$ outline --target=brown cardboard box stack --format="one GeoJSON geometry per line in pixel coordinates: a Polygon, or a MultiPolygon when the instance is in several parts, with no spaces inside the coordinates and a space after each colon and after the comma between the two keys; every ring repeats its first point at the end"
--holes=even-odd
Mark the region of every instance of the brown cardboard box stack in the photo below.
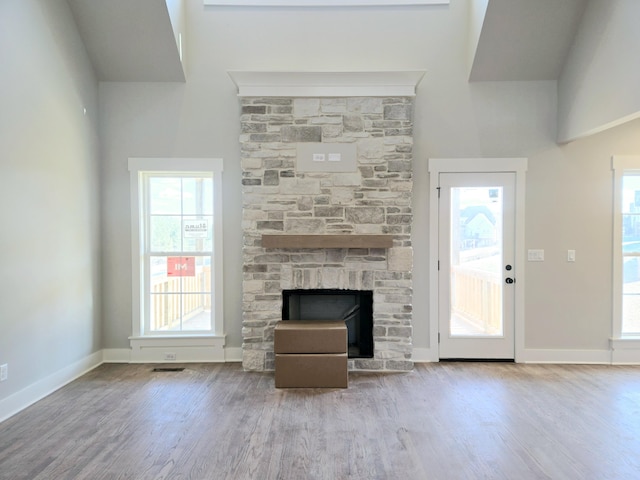
{"type": "Polygon", "coordinates": [[[307,320],[301,321],[290,320],[278,322],[275,327],[274,338],[275,366],[275,388],[347,388],[348,384],[347,361],[347,329],[343,321],[316,321],[307,320]]]}

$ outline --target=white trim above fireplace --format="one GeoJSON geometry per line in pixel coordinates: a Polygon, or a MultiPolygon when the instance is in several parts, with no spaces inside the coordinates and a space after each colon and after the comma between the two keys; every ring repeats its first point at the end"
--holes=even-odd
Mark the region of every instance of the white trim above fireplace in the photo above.
{"type": "Polygon", "coordinates": [[[232,6],[236,7],[241,6],[266,7],[348,7],[357,6],[403,6],[426,5],[449,5],[450,0],[203,0],[205,6],[232,6]]]}
{"type": "Polygon", "coordinates": [[[238,88],[238,97],[368,97],[397,96],[412,97],[416,95],[416,88],[425,74],[425,70],[408,70],[406,71],[360,71],[356,72],[336,71],[311,72],[295,71],[228,71],[229,75],[238,88]]]}

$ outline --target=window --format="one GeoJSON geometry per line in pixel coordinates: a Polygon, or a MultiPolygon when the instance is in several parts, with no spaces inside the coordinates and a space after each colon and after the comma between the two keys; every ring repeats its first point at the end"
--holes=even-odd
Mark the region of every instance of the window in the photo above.
{"type": "Polygon", "coordinates": [[[222,161],[218,159],[130,159],[132,215],[133,289],[133,336],[171,336],[209,334],[219,334],[222,330],[221,226],[220,181],[222,161]]]}
{"type": "Polygon", "coordinates": [[[614,177],[615,181],[614,210],[614,309],[613,338],[640,337],[640,157],[626,157],[616,156],[613,160],[614,177]]]}

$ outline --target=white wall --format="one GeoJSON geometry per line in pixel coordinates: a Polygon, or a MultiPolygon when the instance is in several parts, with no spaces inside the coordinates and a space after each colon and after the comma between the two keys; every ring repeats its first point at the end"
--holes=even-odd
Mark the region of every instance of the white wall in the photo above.
{"type": "Polygon", "coordinates": [[[421,349],[429,345],[428,179],[427,163],[428,157],[529,157],[526,216],[526,248],[545,248],[547,259],[543,264],[526,264],[519,269],[526,284],[526,345],[537,355],[543,350],[605,353],[611,328],[611,188],[610,155],[636,153],[640,150],[640,125],[635,122],[569,145],[556,145],[557,82],[468,82],[468,1],[452,0],[449,7],[348,8],[337,10],[329,8],[203,8],[201,0],[187,1],[189,71],[187,84],[100,84],[100,102],[104,148],[103,172],[105,348],[127,348],[131,331],[129,218],[127,158],[133,156],[202,156],[224,157],[225,243],[225,325],[229,347],[241,346],[241,176],[239,162],[239,99],[226,70],[294,69],[307,70],[427,69],[427,73],[418,90],[415,109],[414,196],[414,344],[421,349]],[[577,263],[569,265],[565,259],[568,248],[577,250],[577,263]]]}
{"type": "Polygon", "coordinates": [[[559,122],[558,141],[565,142],[601,131],[629,120],[640,117],[640,63],[637,58],[640,45],[640,29],[637,24],[640,17],[640,3],[636,0],[589,0],[573,46],[569,54],[559,82],[559,122]]]}
{"type": "Polygon", "coordinates": [[[0,402],[18,392],[87,358],[101,349],[99,225],[97,166],[98,153],[97,131],[97,82],[65,0],[2,0],[0,9],[0,191],[0,364],[9,364],[9,380],[0,384],[0,402]]]}
{"type": "Polygon", "coordinates": [[[640,150],[640,119],[601,133],[557,148],[552,148],[533,153],[530,157],[527,192],[527,216],[526,223],[528,248],[545,248],[545,263],[527,263],[527,346],[532,349],[571,349],[600,351],[608,349],[608,341],[612,331],[612,241],[613,177],[611,167],[611,154],[637,154],[640,150]],[[568,249],[576,249],[576,263],[566,262],[568,249]]]}

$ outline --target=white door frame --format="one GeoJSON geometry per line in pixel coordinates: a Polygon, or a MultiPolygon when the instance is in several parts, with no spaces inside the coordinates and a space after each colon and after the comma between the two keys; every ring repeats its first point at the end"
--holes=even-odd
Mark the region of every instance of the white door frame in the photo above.
{"type": "Polygon", "coordinates": [[[515,263],[518,274],[515,284],[514,307],[515,351],[515,361],[519,362],[524,352],[524,329],[525,245],[524,229],[525,219],[525,179],[527,167],[527,158],[430,158],[428,165],[430,176],[429,233],[430,245],[429,261],[430,265],[429,279],[430,291],[429,319],[430,330],[430,361],[439,361],[439,350],[438,343],[439,323],[438,306],[439,302],[438,271],[439,243],[439,228],[438,187],[440,173],[509,172],[515,173],[515,263]]]}

